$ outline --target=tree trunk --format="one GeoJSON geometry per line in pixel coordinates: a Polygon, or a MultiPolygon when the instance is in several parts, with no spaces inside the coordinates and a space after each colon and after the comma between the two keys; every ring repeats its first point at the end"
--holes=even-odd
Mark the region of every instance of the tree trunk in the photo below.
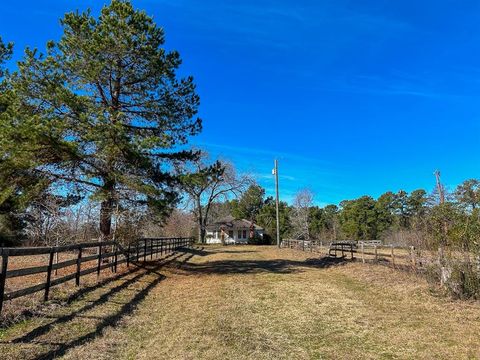
{"type": "Polygon", "coordinates": [[[111,236],[113,210],[115,202],[115,180],[107,178],[104,182],[103,191],[105,198],[101,203],[100,214],[100,226],[101,240],[106,241],[110,240],[111,236]]]}
{"type": "Polygon", "coordinates": [[[199,238],[199,242],[203,244],[206,242],[206,232],[205,228],[201,225],[199,225],[199,235],[198,233],[199,238]]]}
{"type": "Polygon", "coordinates": [[[112,217],[113,209],[113,202],[110,198],[106,200],[102,201],[101,205],[100,214],[100,231],[102,240],[105,241],[109,239],[111,234],[112,217]]]}

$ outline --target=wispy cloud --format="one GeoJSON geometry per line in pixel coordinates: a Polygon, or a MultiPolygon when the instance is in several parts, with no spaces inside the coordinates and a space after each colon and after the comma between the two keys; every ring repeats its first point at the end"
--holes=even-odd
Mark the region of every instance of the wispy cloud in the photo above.
{"type": "Polygon", "coordinates": [[[465,86],[459,86],[453,89],[446,86],[440,83],[432,83],[427,80],[442,78],[435,74],[414,75],[403,72],[396,72],[395,71],[385,74],[370,74],[356,75],[349,78],[343,77],[339,77],[333,80],[329,86],[322,87],[321,91],[346,92],[360,94],[383,95],[387,96],[392,95],[421,97],[435,99],[449,99],[470,97],[476,97],[480,96],[480,92],[465,91],[465,86]]]}
{"type": "Polygon", "coordinates": [[[384,15],[361,12],[347,5],[333,1],[324,1],[320,4],[303,4],[293,1],[271,1],[265,0],[240,2],[221,2],[209,0],[198,3],[186,0],[161,0],[154,2],[177,9],[180,16],[188,15],[189,24],[197,28],[200,32],[194,33],[204,38],[210,36],[216,41],[233,45],[240,44],[260,45],[270,48],[301,48],[307,40],[313,48],[327,42],[333,44],[342,44],[346,39],[356,39],[361,33],[366,33],[383,38],[386,34],[411,31],[412,25],[398,19],[389,18],[384,15]]]}

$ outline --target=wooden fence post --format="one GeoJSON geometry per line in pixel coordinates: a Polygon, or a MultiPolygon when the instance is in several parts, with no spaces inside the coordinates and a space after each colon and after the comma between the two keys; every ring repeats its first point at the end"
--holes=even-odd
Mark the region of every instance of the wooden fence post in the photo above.
{"type": "Polygon", "coordinates": [[[136,245],[136,259],[134,260],[139,261],[139,240],[137,240],[136,245]]]}
{"type": "Polygon", "coordinates": [[[49,292],[51,281],[51,276],[53,264],[54,256],[55,253],[52,248],[50,252],[49,262],[47,270],[47,275],[45,291],[44,296],[44,301],[47,301],[49,296],[49,292]]]}
{"type": "Polygon", "coordinates": [[[150,242],[150,259],[153,259],[153,239],[151,239],[150,242]]]}
{"type": "Polygon", "coordinates": [[[411,246],[410,249],[411,260],[412,268],[415,272],[416,269],[416,262],[415,257],[414,246],[411,246]]]}
{"type": "Polygon", "coordinates": [[[128,268],[130,264],[130,258],[131,248],[131,244],[129,243],[127,252],[126,257],[126,262],[128,268]]]}
{"type": "Polygon", "coordinates": [[[364,248],[364,244],[362,241],[361,245],[362,261],[362,263],[365,263],[364,248]]]}
{"type": "Polygon", "coordinates": [[[2,267],[0,275],[0,313],[1,313],[3,305],[4,297],[5,286],[7,269],[8,265],[8,254],[3,254],[3,250],[1,248],[0,250],[2,253],[2,267]]]}
{"type": "Polygon", "coordinates": [[[144,257],[144,262],[146,261],[147,247],[147,240],[144,240],[144,255],[143,253],[144,257]]]}
{"type": "Polygon", "coordinates": [[[394,246],[392,243],[391,248],[391,252],[392,264],[395,269],[395,261],[394,250],[394,246]]]}
{"type": "Polygon", "coordinates": [[[376,262],[378,262],[378,254],[377,245],[374,245],[375,259],[376,262]]]}
{"type": "Polygon", "coordinates": [[[77,262],[76,267],[76,275],[75,280],[76,278],[76,286],[79,286],[80,284],[80,277],[81,267],[82,251],[82,247],[79,247],[78,252],[77,262]]]}
{"type": "Polygon", "coordinates": [[[117,273],[117,269],[118,257],[118,251],[117,246],[115,243],[114,258],[114,268],[113,268],[115,273],[117,273]]]}
{"type": "Polygon", "coordinates": [[[98,255],[97,272],[97,278],[100,274],[101,267],[102,253],[102,246],[101,243],[98,247],[98,255]]]}
{"type": "Polygon", "coordinates": [[[351,259],[353,260],[354,259],[353,244],[350,244],[351,259]]]}

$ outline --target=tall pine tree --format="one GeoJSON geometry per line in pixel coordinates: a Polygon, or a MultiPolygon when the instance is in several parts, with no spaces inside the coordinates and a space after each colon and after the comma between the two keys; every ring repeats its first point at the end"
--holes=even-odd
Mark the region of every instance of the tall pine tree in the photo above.
{"type": "Polygon", "coordinates": [[[43,55],[27,48],[25,58],[19,64],[19,69],[8,78],[10,100],[8,108],[0,117],[0,149],[2,157],[12,159],[12,165],[30,169],[43,178],[48,180],[56,191],[89,194],[100,203],[100,231],[105,238],[110,235],[113,209],[120,201],[154,205],[159,209],[168,209],[175,201],[177,196],[173,186],[177,179],[169,172],[169,163],[191,160],[196,157],[195,153],[186,151],[174,152],[175,147],[186,143],[189,136],[197,134],[201,129],[201,120],[196,117],[199,100],[192,77],[178,78],[176,72],[181,62],[178,52],[164,50],[164,31],[154,23],[153,19],[142,11],[136,11],[129,1],[113,0],[96,19],[89,11],[67,13],[62,20],[63,35],[59,41],[47,43],[47,53],[43,55]]]}

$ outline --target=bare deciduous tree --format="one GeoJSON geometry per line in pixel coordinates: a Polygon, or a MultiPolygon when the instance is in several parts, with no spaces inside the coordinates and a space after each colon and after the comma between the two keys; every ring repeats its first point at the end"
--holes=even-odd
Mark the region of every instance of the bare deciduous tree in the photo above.
{"type": "Polygon", "coordinates": [[[238,197],[252,182],[251,178],[247,175],[239,175],[231,163],[224,161],[217,161],[212,164],[208,164],[205,156],[191,163],[189,168],[176,169],[178,171],[184,173],[181,185],[181,189],[187,196],[188,205],[192,208],[198,228],[198,233],[199,241],[204,243],[206,236],[206,227],[208,224],[209,214],[214,203],[227,200],[232,197],[238,197]]]}
{"type": "Polygon", "coordinates": [[[310,209],[313,205],[313,193],[308,189],[302,189],[296,194],[293,205],[293,211],[291,217],[291,221],[293,228],[293,234],[295,238],[310,239],[309,222],[309,213],[310,209]]]}

